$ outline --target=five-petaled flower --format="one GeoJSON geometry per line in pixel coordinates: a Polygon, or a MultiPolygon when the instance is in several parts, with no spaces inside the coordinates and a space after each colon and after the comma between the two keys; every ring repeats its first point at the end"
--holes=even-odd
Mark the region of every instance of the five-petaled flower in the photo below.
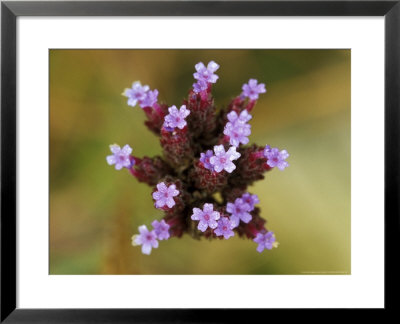
{"type": "Polygon", "coordinates": [[[171,208],[175,205],[175,201],[173,197],[179,195],[179,191],[176,188],[176,184],[171,184],[168,188],[164,182],[160,182],[162,183],[157,184],[157,189],[159,189],[152,194],[153,198],[155,201],[155,207],[158,208],[164,208],[162,207],[166,206],[169,208],[171,208]]]}
{"type": "Polygon", "coordinates": [[[236,160],[242,155],[240,153],[236,151],[236,147],[232,146],[225,152],[224,146],[222,145],[217,145],[215,146],[214,147],[214,151],[215,155],[210,158],[210,163],[213,167],[215,171],[219,173],[223,170],[228,171],[226,172],[231,173],[236,167],[234,163],[231,161],[236,160]]]}
{"type": "Polygon", "coordinates": [[[191,217],[192,220],[199,221],[198,225],[198,229],[203,232],[209,227],[214,230],[218,225],[217,221],[220,217],[220,213],[216,211],[213,210],[213,204],[207,203],[206,202],[203,206],[203,210],[202,210],[198,208],[193,208],[193,213],[191,217]]]}
{"type": "Polygon", "coordinates": [[[251,134],[250,125],[239,121],[240,122],[235,122],[233,123],[229,122],[225,125],[224,132],[223,132],[225,135],[229,136],[229,141],[230,145],[237,147],[241,144],[247,144],[249,141],[248,136],[251,134]]]}
{"type": "Polygon", "coordinates": [[[218,70],[219,66],[218,64],[213,61],[210,61],[207,66],[207,67],[201,62],[195,65],[196,72],[193,75],[196,80],[205,82],[206,83],[216,83],[219,77],[214,72],[218,70]]]}
{"type": "Polygon", "coordinates": [[[115,168],[116,170],[120,170],[125,167],[125,168],[129,168],[134,165],[134,160],[131,161],[130,154],[132,153],[132,149],[128,144],[126,145],[121,149],[119,145],[116,144],[110,145],[110,149],[113,154],[106,157],[107,162],[110,166],[115,164],[115,168]]]}
{"type": "Polygon", "coordinates": [[[244,222],[245,223],[249,223],[252,218],[251,214],[249,212],[251,211],[252,207],[241,198],[236,198],[238,199],[235,199],[234,203],[228,202],[227,206],[226,208],[227,212],[231,214],[230,220],[235,224],[235,227],[239,225],[240,220],[244,222]]]}
{"type": "Polygon", "coordinates": [[[279,151],[279,149],[277,148],[268,149],[268,151],[267,148],[264,150],[264,154],[267,159],[267,164],[271,167],[276,167],[281,171],[285,169],[285,168],[289,166],[289,164],[285,159],[289,157],[289,153],[285,150],[279,151]]]}
{"type": "Polygon", "coordinates": [[[139,80],[132,83],[132,88],[126,88],[122,94],[128,98],[127,104],[133,107],[135,106],[139,103],[146,98],[146,92],[149,91],[149,86],[147,85],[142,86],[139,80]]]}
{"type": "Polygon", "coordinates": [[[132,245],[142,245],[142,253],[145,254],[149,255],[151,252],[152,248],[157,248],[159,244],[157,240],[157,236],[154,230],[150,231],[149,231],[145,225],[141,225],[143,226],[139,226],[139,234],[132,237],[132,245]]]}
{"type": "Polygon", "coordinates": [[[158,240],[166,240],[170,237],[169,230],[170,226],[162,219],[160,222],[156,220],[155,219],[152,223],[153,228],[158,240]]]}
{"type": "Polygon", "coordinates": [[[274,233],[272,232],[268,232],[264,234],[262,233],[258,233],[256,237],[252,240],[257,243],[258,243],[257,251],[261,253],[264,249],[266,249],[270,250],[274,247],[276,239],[274,233]]]}
{"type": "Polygon", "coordinates": [[[242,87],[243,93],[242,91],[242,96],[247,97],[251,100],[257,100],[259,96],[260,93],[264,93],[266,92],[265,85],[264,83],[257,84],[257,80],[255,79],[250,79],[248,83],[249,84],[244,84],[242,87]]]}
{"type": "Polygon", "coordinates": [[[214,233],[218,236],[224,236],[225,239],[229,239],[230,237],[234,236],[234,234],[233,230],[236,226],[235,227],[235,222],[231,220],[227,217],[221,217],[218,222],[218,226],[214,231],[214,233]]]}
{"type": "Polygon", "coordinates": [[[190,113],[190,112],[186,107],[186,105],[182,105],[178,111],[177,107],[174,105],[168,108],[169,114],[165,116],[165,118],[164,127],[171,128],[169,129],[173,129],[176,127],[180,129],[183,129],[187,124],[186,120],[185,119],[190,113]]]}

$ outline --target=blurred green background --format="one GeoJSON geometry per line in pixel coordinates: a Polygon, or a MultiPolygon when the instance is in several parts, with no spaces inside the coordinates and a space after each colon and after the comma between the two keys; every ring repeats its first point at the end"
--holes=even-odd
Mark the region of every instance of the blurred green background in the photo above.
{"type": "Polygon", "coordinates": [[[50,274],[263,274],[350,273],[350,50],[50,50],[50,274]],[[214,59],[221,66],[217,73],[220,77],[213,90],[217,106],[226,106],[232,98],[240,93],[242,84],[252,77],[266,84],[267,94],[262,94],[253,112],[251,142],[288,150],[290,167],[281,172],[277,168],[269,172],[264,180],[256,183],[249,191],[260,196],[262,215],[268,222],[268,228],[274,232],[280,244],[278,248],[258,254],[255,242],[237,237],[226,240],[195,240],[187,236],[160,242],[160,247],[153,250],[150,256],[142,255],[140,248],[131,246],[131,237],[142,223],[149,226],[152,220],[162,218],[162,213],[154,208],[150,187],[137,181],[126,170],[118,171],[107,165],[105,158],[109,154],[109,143],[131,144],[135,156],[162,154],[158,140],[144,125],[145,116],[139,107],[129,107],[121,93],[136,80],[159,90],[159,101],[179,105],[193,82],[194,65],[201,60],[205,63],[214,59]]]}

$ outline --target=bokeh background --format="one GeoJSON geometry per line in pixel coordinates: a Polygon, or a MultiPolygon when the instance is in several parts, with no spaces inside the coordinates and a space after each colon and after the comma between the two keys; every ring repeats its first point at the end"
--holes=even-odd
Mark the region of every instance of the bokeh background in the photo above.
{"type": "Polygon", "coordinates": [[[351,50],[50,50],[50,274],[346,274],[350,273],[350,71],[351,50]],[[290,167],[281,172],[277,168],[266,174],[266,179],[257,182],[249,191],[260,196],[262,215],[268,222],[268,228],[276,233],[279,248],[259,254],[253,241],[236,237],[226,240],[194,240],[188,236],[162,241],[159,248],[153,250],[150,256],[142,255],[139,247],[131,247],[131,237],[142,223],[150,226],[151,220],[162,218],[162,213],[154,208],[150,187],[137,181],[127,170],[117,171],[107,165],[105,158],[109,154],[109,143],[131,144],[136,156],[162,154],[158,140],[144,125],[145,116],[139,107],[129,107],[121,93],[136,80],[159,90],[159,100],[171,104],[179,105],[193,83],[194,65],[201,60],[205,63],[213,59],[221,66],[217,73],[220,77],[213,90],[217,106],[227,105],[232,98],[240,93],[242,84],[252,77],[266,84],[267,94],[262,94],[253,112],[251,142],[288,150],[290,167]]]}

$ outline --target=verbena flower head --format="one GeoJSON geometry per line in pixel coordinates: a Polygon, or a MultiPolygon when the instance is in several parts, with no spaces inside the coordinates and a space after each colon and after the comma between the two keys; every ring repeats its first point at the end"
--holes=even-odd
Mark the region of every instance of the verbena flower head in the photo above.
{"type": "Polygon", "coordinates": [[[274,246],[274,244],[276,240],[275,236],[273,232],[269,232],[265,233],[258,233],[256,237],[252,240],[257,243],[258,243],[257,251],[261,253],[264,249],[266,249],[271,250],[274,246]]]}
{"type": "Polygon", "coordinates": [[[271,167],[276,167],[280,170],[283,170],[290,165],[289,164],[285,159],[289,157],[289,153],[285,150],[279,151],[279,149],[277,148],[272,148],[265,152],[265,156],[267,159],[267,164],[271,167]]]}
{"type": "Polygon", "coordinates": [[[145,225],[143,225],[139,227],[139,234],[132,237],[132,245],[141,245],[142,247],[142,253],[145,254],[149,255],[151,252],[152,248],[157,248],[159,244],[157,240],[157,237],[155,231],[149,231],[145,225]]]}
{"type": "Polygon", "coordinates": [[[154,231],[158,240],[166,240],[170,237],[169,230],[170,226],[162,219],[161,221],[154,220],[152,223],[152,225],[154,229],[154,231]]]}
{"type": "Polygon", "coordinates": [[[168,107],[169,114],[165,117],[165,121],[164,126],[170,128],[174,129],[176,127],[180,129],[183,129],[187,124],[186,120],[184,119],[191,113],[189,112],[191,111],[187,110],[186,105],[182,105],[178,111],[177,107],[174,105],[169,108],[168,107]]]}
{"type": "Polygon", "coordinates": [[[219,76],[213,73],[218,70],[219,66],[219,65],[213,61],[210,61],[207,66],[207,67],[201,62],[195,65],[196,72],[193,75],[196,80],[205,82],[206,83],[214,83],[218,80],[219,76]]]}
{"type": "Polygon", "coordinates": [[[240,153],[236,151],[236,147],[230,147],[226,152],[223,145],[216,145],[218,146],[214,146],[214,151],[215,155],[210,158],[210,163],[213,167],[216,172],[220,172],[223,170],[227,171],[228,173],[232,173],[233,169],[234,171],[236,167],[235,164],[231,161],[237,160],[241,155],[240,153]]]}
{"type": "Polygon", "coordinates": [[[242,96],[247,97],[251,100],[256,100],[259,98],[259,94],[262,93],[266,93],[265,84],[262,83],[260,84],[259,85],[256,79],[250,79],[248,83],[249,84],[244,84],[242,88],[243,92],[242,91],[242,96]]]}
{"type": "Polygon", "coordinates": [[[236,198],[238,199],[235,199],[234,203],[228,203],[226,209],[227,212],[231,214],[230,220],[235,224],[235,227],[238,226],[240,221],[242,221],[245,223],[249,223],[252,218],[252,216],[250,213],[251,209],[252,211],[252,206],[247,203],[241,198],[236,198]]]}
{"type": "Polygon", "coordinates": [[[117,170],[121,170],[123,168],[129,168],[134,165],[134,160],[131,161],[130,156],[132,152],[132,148],[128,145],[126,145],[121,149],[119,145],[115,144],[111,145],[110,144],[110,149],[113,154],[106,157],[107,163],[110,165],[115,165],[115,169],[117,170]]]}
{"type": "Polygon", "coordinates": [[[168,208],[172,208],[175,204],[175,202],[174,197],[180,194],[178,190],[176,190],[176,184],[171,184],[168,188],[164,182],[160,182],[162,183],[157,184],[157,191],[152,194],[153,198],[155,201],[155,205],[157,208],[161,208],[167,206],[168,208]]]}
{"type": "Polygon", "coordinates": [[[212,150],[207,150],[206,153],[200,153],[200,160],[205,168],[210,170],[213,171],[214,169],[213,165],[210,163],[210,159],[214,154],[212,150]]]}
{"type": "Polygon", "coordinates": [[[288,166],[286,158],[290,155],[284,150],[249,143],[251,114],[259,94],[265,92],[265,84],[258,84],[254,78],[243,86],[243,90],[225,107],[216,108],[211,86],[219,79],[215,73],[220,66],[212,60],[206,67],[202,62],[196,64],[194,76],[196,81],[179,108],[157,101],[159,92],[137,82],[124,92],[130,106],[139,105],[146,116],[145,126],[159,139],[162,150],[161,156],[149,157],[131,157],[132,149],[127,145],[121,149],[118,145],[110,146],[112,154],[107,157],[107,163],[114,166],[118,170],[124,168],[139,181],[145,183],[153,188],[154,206],[163,213],[163,219],[152,221],[153,230],[149,231],[144,225],[139,228],[140,233],[132,238],[132,245],[141,245],[143,253],[150,254],[152,248],[158,247],[158,241],[179,238],[186,233],[194,238],[227,239],[235,235],[253,240],[259,244],[257,250],[269,249],[276,244],[274,235],[265,226],[266,222],[257,206],[259,199],[257,195],[249,193],[248,189],[254,182],[262,179],[275,167],[282,169],[288,166]]]}
{"type": "Polygon", "coordinates": [[[221,217],[218,222],[218,225],[214,232],[216,235],[217,236],[222,236],[226,239],[228,239],[233,236],[234,236],[234,234],[233,230],[236,226],[235,222],[231,221],[228,217],[221,217]]]}

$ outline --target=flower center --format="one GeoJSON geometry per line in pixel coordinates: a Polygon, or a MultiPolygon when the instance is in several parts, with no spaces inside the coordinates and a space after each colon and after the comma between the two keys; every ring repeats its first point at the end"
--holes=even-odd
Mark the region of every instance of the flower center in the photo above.
{"type": "Polygon", "coordinates": [[[226,158],[225,157],[221,157],[220,159],[220,163],[224,164],[226,162],[226,158]]]}
{"type": "Polygon", "coordinates": [[[164,193],[164,197],[168,198],[166,197],[168,197],[168,193],[166,192],[164,193]]]}
{"type": "Polygon", "coordinates": [[[227,231],[227,226],[223,226],[223,230],[226,231],[227,231]]]}
{"type": "Polygon", "coordinates": [[[210,218],[211,217],[207,214],[206,215],[205,213],[204,218],[207,222],[210,218]]]}
{"type": "Polygon", "coordinates": [[[148,234],[146,237],[146,239],[150,241],[151,239],[152,241],[152,235],[148,234]]]}

